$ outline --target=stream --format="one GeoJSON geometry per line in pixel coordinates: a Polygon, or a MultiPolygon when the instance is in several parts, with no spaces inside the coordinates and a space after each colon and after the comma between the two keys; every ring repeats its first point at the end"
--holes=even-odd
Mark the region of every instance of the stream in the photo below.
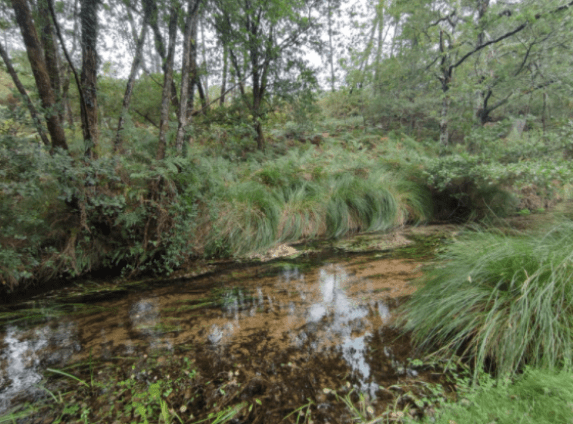
{"type": "Polygon", "coordinates": [[[396,310],[415,289],[412,280],[421,275],[422,261],[411,247],[393,251],[362,253],[336,252],[319,257],[311,255],[228,269],[196,278],[135,284],[103,283],[86,294],[74,285],[20,304],[1,306],[0,347],[0,416],[22,410],[26,404],[35,405],[36,411],[20,422],[156,422],[164,406],[176,422],[290,422],[339,423],[352,421],[358,413],[365,419],[385,414],[386,419],[399,417],[398,406],[406,406],[411,416],[423,416],[432,408],[430,403],[421,401],[431,384],[443,383],[444,373],[422,363],[406,338],[393,325],[396,310]]]}

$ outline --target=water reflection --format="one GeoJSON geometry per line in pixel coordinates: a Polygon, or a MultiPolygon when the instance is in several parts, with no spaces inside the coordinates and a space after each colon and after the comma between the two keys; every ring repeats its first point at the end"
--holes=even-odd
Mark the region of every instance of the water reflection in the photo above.
{"type": "MultiPolygon", "coordinates": [[[[182,286],[169,287],[142,293],[134,293],[120,299],[101,304],[118,312],[103,312],[86,317],[67,317],[58,322],[28,330],[5,327],[0,366],[0,412],[9,406],[8,399],[31,388],[41,380],[40,368],[61,366],[84,358],[93,351],[94,358],[110,358],[120,356],[140,356],[154,349],[174,350],[177,345],[190,345],[199,352],[218,355],[220,362],[243,362],[253,367],[255,376],[264,374],[263,365],[276,376],[284,372],[283,364],[298,363],[290,368],[290,375],[297,369],[304,374],[321,373],[328,376],[330,370],[322,368],[326,357],[337,369],[337,375],[349,377],[357,388],[375,398],[383,363],[395,373],[408,373],[391,347],[384,344],[380,328],[391,321],[391,309],[382,294],[386,289],[376,290],[369,278],[357,276],[356,271],[340,264],[330,264],[305,273],[291,266],[273,277],[245,279],[236,287],[215,281],[201,290],[193,289],[193,282],[189,282],[189,293],[183,293],[182,286]],[[373,355],[372,343],[376,337],[378,353],[373,355]]],[[[208,369],[203,373],[215,372],[208,369]]]]}
{"type": "Polygon", "coordinates": [[[74,353],[78,352],[81,348],[77,341],[76,324],[68,322],[53,327],[46,325],[29,330],[21,329],[15,326],[6,326],[2,344],[2,352],[0,356],[0,412],[10,407],[10,399],[17,394],[27,394],[31,396],[40,390],[33,386],[42,380],[41,368],[60,366],[68,362],[74,353]]]}
{"type": "Polygon", "coordinates": [[[147,349],[164,349],[173,350],[172,336],[169,332],[172,328],[166,323],[162,322],[160,311],[159,300],[151,297],[142,297],[130,305],[129,312],[129,318],[133,329],[144,337],[149,344],[147,349]]]}
{"type": "MultiPolygon", "coordinates": [[[[366,361],[367,345],[364,339],[371,334],[367,332],[361,335],[355,335],[372,326],[366,319],[369,314],[369,307],[360,304],[354,299],[350,298],[346,290],[347,286],[351,283],[351,278],[341,266],[330,266],[319,270],[319,281],[320,299],[308,308],[307,318],[308,322],[315,322],[322,321],[326,327],[321,329],[327,339],[335,342],[344,359],[352,371],[353,376],[360,382],[360,390],[368,390],[373,396],[375,391],[371,390],[371,386],[378,387],[373,383],[369,383],[370,375],[370,367],[366,361]]],[[[390,310],[386,309],[388,318],[390,310]]]]}

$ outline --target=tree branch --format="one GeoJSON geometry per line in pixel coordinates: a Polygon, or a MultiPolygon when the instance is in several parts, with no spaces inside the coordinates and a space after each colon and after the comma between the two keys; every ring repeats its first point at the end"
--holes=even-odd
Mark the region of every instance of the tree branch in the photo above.
{"type": "Polygon", "coordinates": [[[454,64],[449,67],[452,69],[454,69],[461,65],[466,60],[474,54],[486,47],[490,45],[495,44],[507,38],[508,38],[521,31],[527,26],[527,23],[523,23],[513,30],[493,40],[488,41],[488,42],[478,46],[473,50],[469,52],[460,59],[454,64]]]}
{"type": "Polygon", "coordinates": [[[133,111],[153,125],[155,127],[159,129],[159,125],[155,122],[146,114],[144,114],[135,109],[133,109],[133,111]]]}
{"type": "MultiPolygon", "coordinates": [[[[475,53],[490,45],[495,44],[503,40],[512,36],[521,31],[528,26],[529,22],[525,22],[520,25],[514,29],[495,39],[487,42],[478,46],[473,50],[469,52],[449,68],[453,69],[459,66],[475,53]]],[[[566,5],[564,5],[553,10],[548,13],[552,14],[557,13],[567,9],[573,6],[573,1],[571,1],[566,5]]],[[[540,19],[544,15],[538,14],[534,17],[536,21],[540,19]]]]}

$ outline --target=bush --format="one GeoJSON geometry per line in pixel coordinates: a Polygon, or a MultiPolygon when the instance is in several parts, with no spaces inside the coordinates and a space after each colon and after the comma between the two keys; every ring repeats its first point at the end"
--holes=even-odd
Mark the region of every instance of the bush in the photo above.
{"type": "Polygon", "coordinates": [[[507,236],[493,232],[479,232],[468,234],[449,247],[438,265],[424,277],[423,285],[404,306],[402,321],[405,331],[412,331],[414,343],[423,348],[438,348],[436,354],[443,357],[458,352],[473,362],[476,372],[484,367],[495,369],[499,375],[513,375],[525,365],[571,369],[573,364],[573,228],[573,222],[567,221],[554,228],[545,235],[507,236]]]}

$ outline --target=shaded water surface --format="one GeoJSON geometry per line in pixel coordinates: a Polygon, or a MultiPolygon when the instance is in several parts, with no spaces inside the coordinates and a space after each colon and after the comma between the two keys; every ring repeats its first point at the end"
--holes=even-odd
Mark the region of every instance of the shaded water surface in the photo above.
{"type": "MultiPolygon", "coordinates": [[[[419,264],[413,261],[369,256],[355,256],[319,264],[273,263],[143,290],[126,290],[114,299],[89,304],[90,308],[70,307],[74,314],[60,313],[33,323],[13,322],[0,328],[0,413],[25,401],[47,399],[46,391],[39,388],[39,383],[54,393],[67,393],[77,386],[73,380],[45,370],[57,369],[98,384],[74,398],[99,417],[109,417],[109,422],[130,422],[129,417],[138,417],[137,411],[116,413],[135,399],[128,391],[112,388],[119,380],[152,384],[169,379],[171,389],[163,394],[169,407],[186,422],[193,422],[232,405],[245,406],[234,422],[281,422],[285,416],[306,404],[314,422],[350,422],[350,412],[332,391],[358,402],[358,393],[364,393],[361,401],[370,414],[382,414],[399,392],[406,393],[409,386],[432,380],[432,373],[412,367],[413,353],[409,344],[392,326],[394,309],[414,290],[409,280],[419,275],[419,264]]],[[[300,417],[297,412],[283,422],[295,422],[300,417]]]]}

